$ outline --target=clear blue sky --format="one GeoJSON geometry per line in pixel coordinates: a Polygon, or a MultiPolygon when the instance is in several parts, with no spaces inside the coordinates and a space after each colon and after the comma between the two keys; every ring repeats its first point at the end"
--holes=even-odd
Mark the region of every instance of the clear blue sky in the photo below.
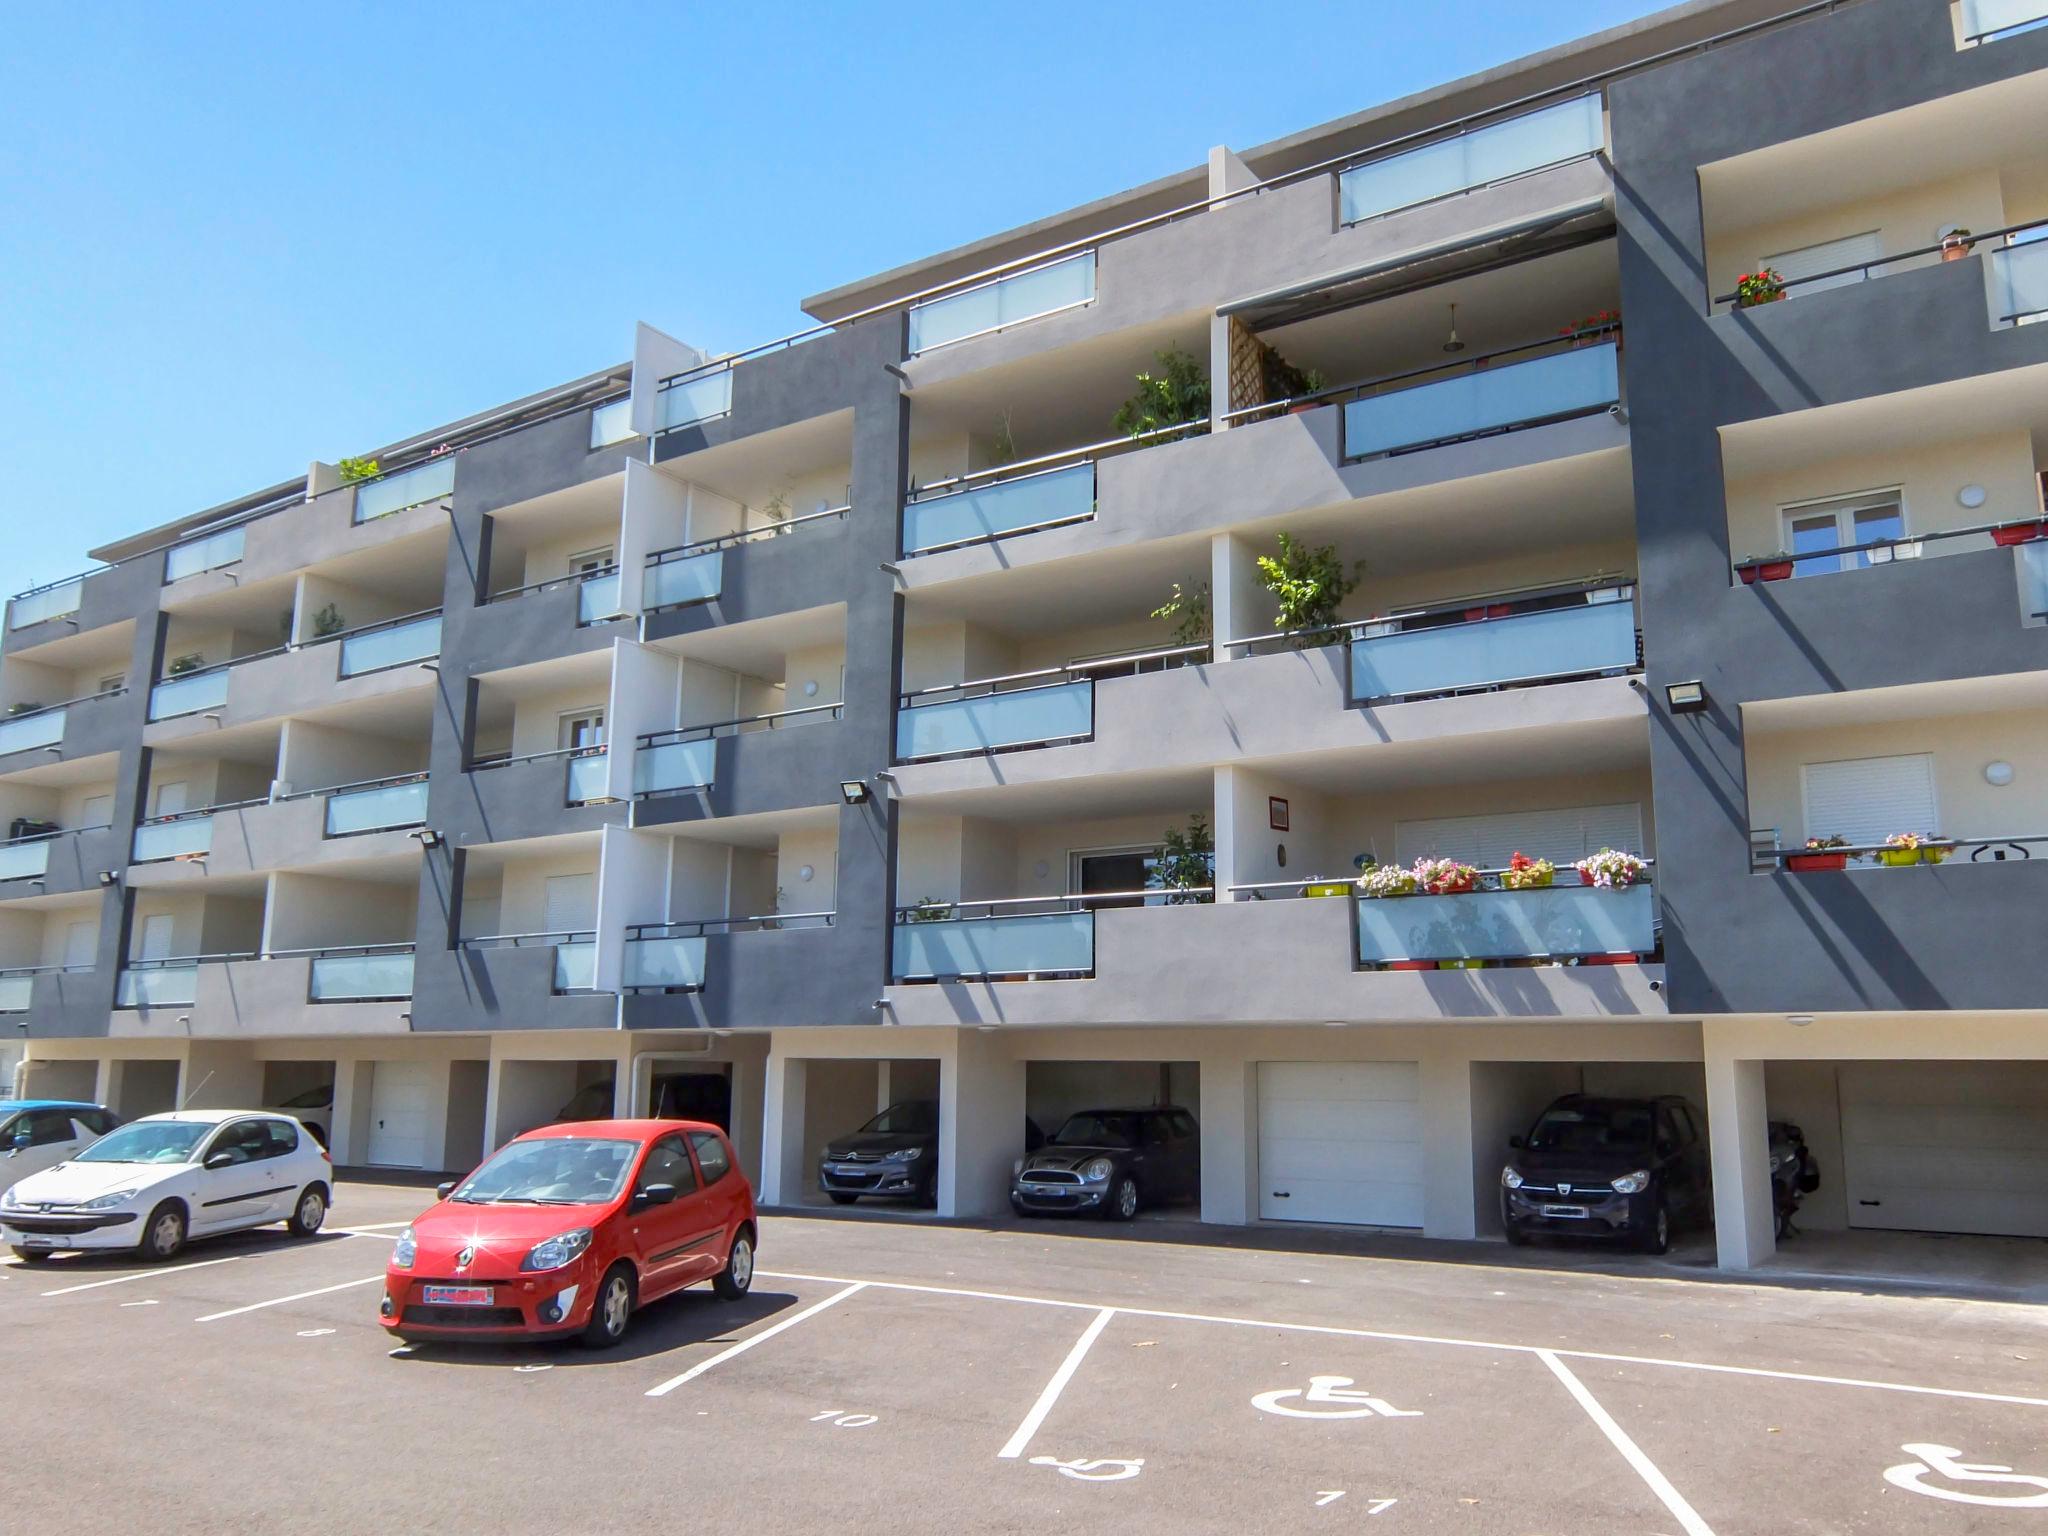
{"type": "Polygon", "coordinates": [[[1201,162],[1210,144],[1252,145],[1648,12],[1646,0],[1441,0],[1429,5],[1181,3],[1110,6],[463,4],[23,4],[7,8],[0,72],[0,509],[7,534],[0,595],[83,567],[86,548],[301,473],[311,459],[332,460],[624,360],[638,319],[706,348],[740,348],[798,328],[802,296],[1201,162]]]}

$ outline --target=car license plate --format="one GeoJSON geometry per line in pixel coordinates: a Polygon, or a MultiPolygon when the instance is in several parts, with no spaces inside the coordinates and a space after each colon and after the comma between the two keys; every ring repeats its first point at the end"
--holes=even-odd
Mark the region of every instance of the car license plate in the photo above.
{"type": "Polygon", "coordinates": [[[490,1306],[493,1301],[493,1293],[490,1287],[461,1287],[428,1285],[424,1289],[424,1301],[429,1305],[472,1306],[490,1306]]]}
{"type": "Polygon", "coordinates": [[[52,1248],[56,1245],[54,1238],[46,1235],[40,1235],[24,1234],[21,1240],[22,1244],[25,1248],[36,1249],[52,1248]]]}
{"type": "Polygon", "coordinates": [[[1579,1205],[1546,1204],[1540,1208],[1544,1217],[1585,1219],[1589,1216],[1589,1208],[1579,1205]]]}

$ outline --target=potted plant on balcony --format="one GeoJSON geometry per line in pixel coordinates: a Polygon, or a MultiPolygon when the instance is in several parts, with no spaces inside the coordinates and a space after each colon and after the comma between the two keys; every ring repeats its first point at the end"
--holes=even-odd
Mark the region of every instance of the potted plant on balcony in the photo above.
{"type": "Polygon", "coordinates": [[[1362,896],[1368,898],[1398,898],[1414,894],[1418,883],[1414,872],[1401,865],[1374,865],[1363,873],[1357,883],[1362,896]]]}
{"type": "Polygon", "coordinates": [[[2011,547],[2029,542],[2041,537],[2048,528],[2048,523],[2040,519],[2034,519],[2001,525],[1990,530],[1990,536],[1996,546],[2011,547]]]}
{"type": "Polygon", "coordinates": [[[1974,246],[1973,234],[1967,227],[1955,227],[1941,237],[1941,259],[1945,262],[1960,260],[1970,254],[1974,246]]]}
{"type": "Polygon", "coordinates": [[[1603,333],[1609,330],[1618,330],[1622,318],[1618,311],[1604,309],[1592,313],[1560,329],[1557,334],[1563,338],[1569,338],[1571,346],[1575,348],[1602,344],[1606,339],[1603,333]]]}
{"type": "Polygon", "coordinates": [[[1150,612],[1150,618],[1174,622],[1173,637],[1177,644],[1192,645],[1208,642],[1211,638],[1211,600],[1209,583],[1202,582],[1188,589],[1175,581],[1170,599],[1150,612]]]}
{"type": "Polygon", "coordinates": [[[1197,426],[1206,431],[1211,409],[1211,387],[1207,375],[1195,358],[1176,346],[1155,354],[1158,372],[1136,374],[1137,389],[1112,418],[1112,430],[1134,438],[1178,426],[1188,426],[1190,435],[1197,426]]]}
{"type": "Polygon", "coordinates": [[[343,457],[335,466],[344,484],[375,478],[381,472],[378,459],[365,457],[343,457]]]}
{"type": "Polygon", "coordinates": [[[1922,844],[1925,840],[1922,834],[1911,832],[1890,834],[1885,840],[1886,846],[1877,852],[1877,857],[1880,863],[1888,867],[1902,867],[1920,864],[1922,844]]]}
{"type": "Polygon", "coordinates": [[[1837,871],[1846,868],[1847,854],[1837,851],[1849,847],[1848,839],[1840,835],[1829,835],[1824,837],[1810,837],[1805,840],[1803,853],[1789,854],[1785,860],[1786,868],[1796,872],[1837,871]]]}
{"type": "Polygon", "coordinates": [[[1785,297],[1784,280],[1774,268],[1764,267],[1754,272],[1738,275],[1735,289],[1735,307],[1746,308],[1778,301],[1785,297]]]}
{"type": "Polygon", "coordinates": [[[1214,859],[1213,835],[1202,814],[1194,814],[1186,828],[1168,828],[1161,845],[1156,848],[1146,882],[1148,887],[1167,891],[1167,904],[1205,904],[1213,901],[1214,859]]]}
{"type": "Polygon", "coordinates": [[[1737,571],[1744,585],[1753,585],[1758,581],[1774,582],[1789,578],[1793,573],[1794,560],[1790,552],[1780,549],[1766,554],[1746,556],[1737,565],[1737,571]]]}
{"type": "Polygon", "coordinates": [[[1314,649],[1330,643],[1343,600],[1357,587],[1366,563],[1358,560],[1348,572],[1332,546],[1311,547],[1296,541],[1288,532],[1278,533],[1279,555],[1257,557],[1259,580],[1278,600],[1275,629],[1292,637],[1296,649],[1314,649]]]}
{"type": "Polygon", "coordinates": [[[1574,868],[1579,872],[1582,885],[1608,889],[1625,889],[1639,882],[1648,868],[1646,861],[1630,852],[1607,848],[1574,863],[1574,868]]]}
{"type": "Polygon", "coordinates": [[[198,670],[201,659],[195,655],[184,655],[173,659],[168,665],[166,675],[173,678],[182,676],[198,670]]]}
{"type": "Polygon", "coordinates": [[[1554,882],[1555,868],[1553,862],[1546,859],[1531,859],[1518,850],[1512,856],[1508,866],[1501,876],[1502,888],[1509,890],[1532,890],[1550,887],[1554,882]]]}
{"type": "Polygon", "coordinates": [[[921,898],[908,912],[907,921],[914,923],[926,923],[946,921],[952,916],[953,908],[951,903],[938,898],[921,898]]]}
{"type": "Polygon", "coordinates": [[[1440,857],[1418,859],[1413,868],[1413,874],[1418,885],[1429,894],[1436,895],[1466,894],[1476,890],[1479,880],[1479,873],[1476,867],[1440,857]]]}

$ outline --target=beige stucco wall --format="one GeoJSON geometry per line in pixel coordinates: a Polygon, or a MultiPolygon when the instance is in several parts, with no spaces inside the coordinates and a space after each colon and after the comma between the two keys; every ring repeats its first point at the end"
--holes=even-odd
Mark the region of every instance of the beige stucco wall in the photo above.
{"type": "Polygon", "coordinates": [[[560,719],[565,714],[603,713],[608,706],[608,690],[602,682],[594,682],[517,700],[514,709],[510,751],[516,756],[554,751],[560,749],[560,719]]]}

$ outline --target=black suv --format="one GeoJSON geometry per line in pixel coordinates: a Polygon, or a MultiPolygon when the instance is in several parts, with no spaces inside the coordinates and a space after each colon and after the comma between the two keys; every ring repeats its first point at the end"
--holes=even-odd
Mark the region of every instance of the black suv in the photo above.
{"type": "Polygon", "coordinates": [[[1200,1198],[1200,1143],[1197,1122],[1186,1109],[1170,1107],[1094,1110],[1072,1114],[1040,1149],[1021,1160],[1013,1178],[1011,1201],[1018,1213],[1077,1212],[1100,1213],[1115,1220],[1131,1221],[1142,1205],[1200,1198]]]}
{"type": "Polygon", "coordinates": [[[1702,1117],[1681,1097],[1629,1098],[1570,1095],[1557,1099],[1540,1115],[1528,1136],[1510,1138],[1511,1157],[1501,1173],[1501,1210],[1507,1241],[1518,1245],[1539,1234],[1623,1240],[1657,1255],[1668,1251],[1674,1227],[1711,1221],[1711,1187],[1708,1154],[1698,1128],[1702,1117]]]}

